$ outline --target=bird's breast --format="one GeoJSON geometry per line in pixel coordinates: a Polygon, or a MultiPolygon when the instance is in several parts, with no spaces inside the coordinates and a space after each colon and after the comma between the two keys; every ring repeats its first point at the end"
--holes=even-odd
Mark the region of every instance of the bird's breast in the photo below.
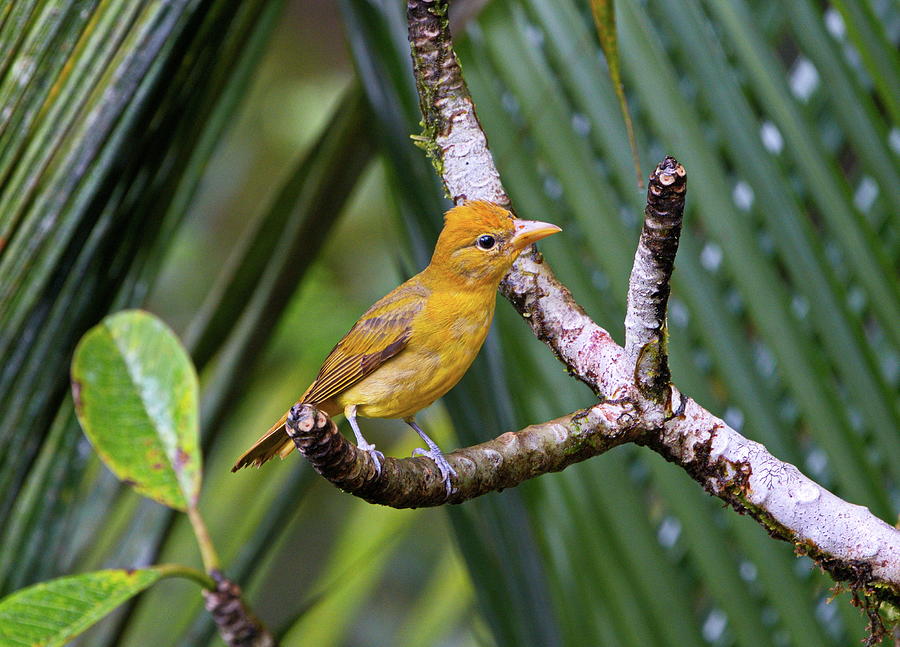
{"type": "Polygon", "coordinates": [[[360,415],[367,417],[406,418],[427,407],[456,385],[471,365],[482,346],[491,324],[495,295],[491,294],[491,301],[483,300],[477,306],[449,308],[438,299],[430,299],[421,316],[416,319],[407,347],[371,374],[341,394],[341,406],[356,404],[360,415]]]}

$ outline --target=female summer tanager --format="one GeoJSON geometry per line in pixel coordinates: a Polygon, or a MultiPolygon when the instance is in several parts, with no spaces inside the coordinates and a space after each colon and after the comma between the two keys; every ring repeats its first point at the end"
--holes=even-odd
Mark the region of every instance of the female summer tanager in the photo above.
{"type": "MultiPolygon", "coordinates": [[[[451,475],[455,474],[436,444],[415,424],[414,415],[450,390],[469,368],[487,336],[494,312],[498,285],[521,251],[531,243],[562,230],[557,226],[542,222],[516,219],[509,211],[491,202],[471,201],[448,211],[430,265],[375,303],[334,347],[300,401],[314,406],[332,416],[343,411],[353,430],[360,449],[370,452],[379,471],[383,455],[363,438],[355,417],[402,418],[419,434],[430,449],[416,451],[435,460],[449,493],[451,475]]],[[[284,428],[287,414],[237,460],[232,472],[251,464],[258,466],[277,455],[285,457],[295,448],[284,428]]]]}

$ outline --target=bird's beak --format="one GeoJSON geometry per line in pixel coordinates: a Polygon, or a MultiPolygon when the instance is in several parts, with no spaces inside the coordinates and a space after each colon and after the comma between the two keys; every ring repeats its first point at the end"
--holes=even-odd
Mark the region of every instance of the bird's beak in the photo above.
{"type": "Polygon", "coordinates": [[[514,219],[514,234],[511,242],[514,248],[520,250],[537,241],[551,235],[562,231],[560,227],[546,222],[514,219]]]}

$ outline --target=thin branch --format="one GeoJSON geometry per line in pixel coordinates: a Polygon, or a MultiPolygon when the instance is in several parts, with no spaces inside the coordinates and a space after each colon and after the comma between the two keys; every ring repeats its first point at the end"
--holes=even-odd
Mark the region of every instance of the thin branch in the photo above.
{"type": "Polygon", "coordinates": [[[636,405],[628,400],[601,402],[592,408],[506,434],[489,441],[445,455],[460,477],[453,480],[457,490],[448,498],[436,465],[429,458],[386,458],[379,475],[369,455],[347,440],[328,416],[307,404],[295,404],[285,426],[298,449],[321,475],[343,490],[369,502],[399,508],[427,507],[462,502],[490,492],[506,489],[541,474],[555,472],[629,442],[646,445],[685,469],[706,491],[759,521],[772,536],[795,544],[797,551],[814,559],[837,580],[846,581],[880,599],[900,603],[900,531],[872,515],[867,508],[843,501],[801,473],[796,467],[771,455],[763,446],[746,438],[672,387],[677,413],[660,428],[648,428],[636,405]]]}
{"type": "Polygon", "coordinates": [[[201,554],[204,567],[207,572],[218,572],[220,568],[220,561],[216,550],[203,519],[195,505],[196,504],[190,503],[187,509],[187,514],[193,529],[201,554]]]}
{"type": "Polygon", "coordinates": [[[448,3],[444,0],[411,0],[408,4],[408,23],[414,72],[425,129],[420,139],[444,183],[446,191],[455,204],[474,199],[487,200],[506,206],[510,203],[487,145],[487,139],[477,117],[452,44],[450,33],[448,3]],[[432,91],[440,87],[440,96],[435,96],[432,91]]]}
{"type": "MultiPolygon", "coordinates": [[[[466,200],[488,200],[509,207],[510,201],[503,187],[452,46],[446,0],[409,0],[408,5],[408,26],[414,72],[425,129],[419,140],[432,160],[450,198],[457,204],[466,200]]],[[[621,349],[604,329],[594,323],[576,302],[566,287],[559,282],[535,246],[531,246],[517,261],[500,286],[500,291],[527,320],[536,336],[547,344],[572,373],[597,393],[611,396],[622,376],[610,374],[609,367],[614,366],[621,349]],[[572,343],[590,342],[590,353],[572,353],[572,343]]]]}

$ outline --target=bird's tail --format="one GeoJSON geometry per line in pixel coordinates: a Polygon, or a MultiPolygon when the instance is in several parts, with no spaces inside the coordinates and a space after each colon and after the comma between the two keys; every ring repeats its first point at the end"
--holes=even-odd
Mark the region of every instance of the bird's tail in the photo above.
{"type": "Polygon", "coordinates": [[[239,457],[231,471],[235,472],[240,469],[252,465],[258,467],[278,455],[283,458],[289,455],[295,448],[294,444],[285,429],[287,412],[258,441],[239,457]]]}

